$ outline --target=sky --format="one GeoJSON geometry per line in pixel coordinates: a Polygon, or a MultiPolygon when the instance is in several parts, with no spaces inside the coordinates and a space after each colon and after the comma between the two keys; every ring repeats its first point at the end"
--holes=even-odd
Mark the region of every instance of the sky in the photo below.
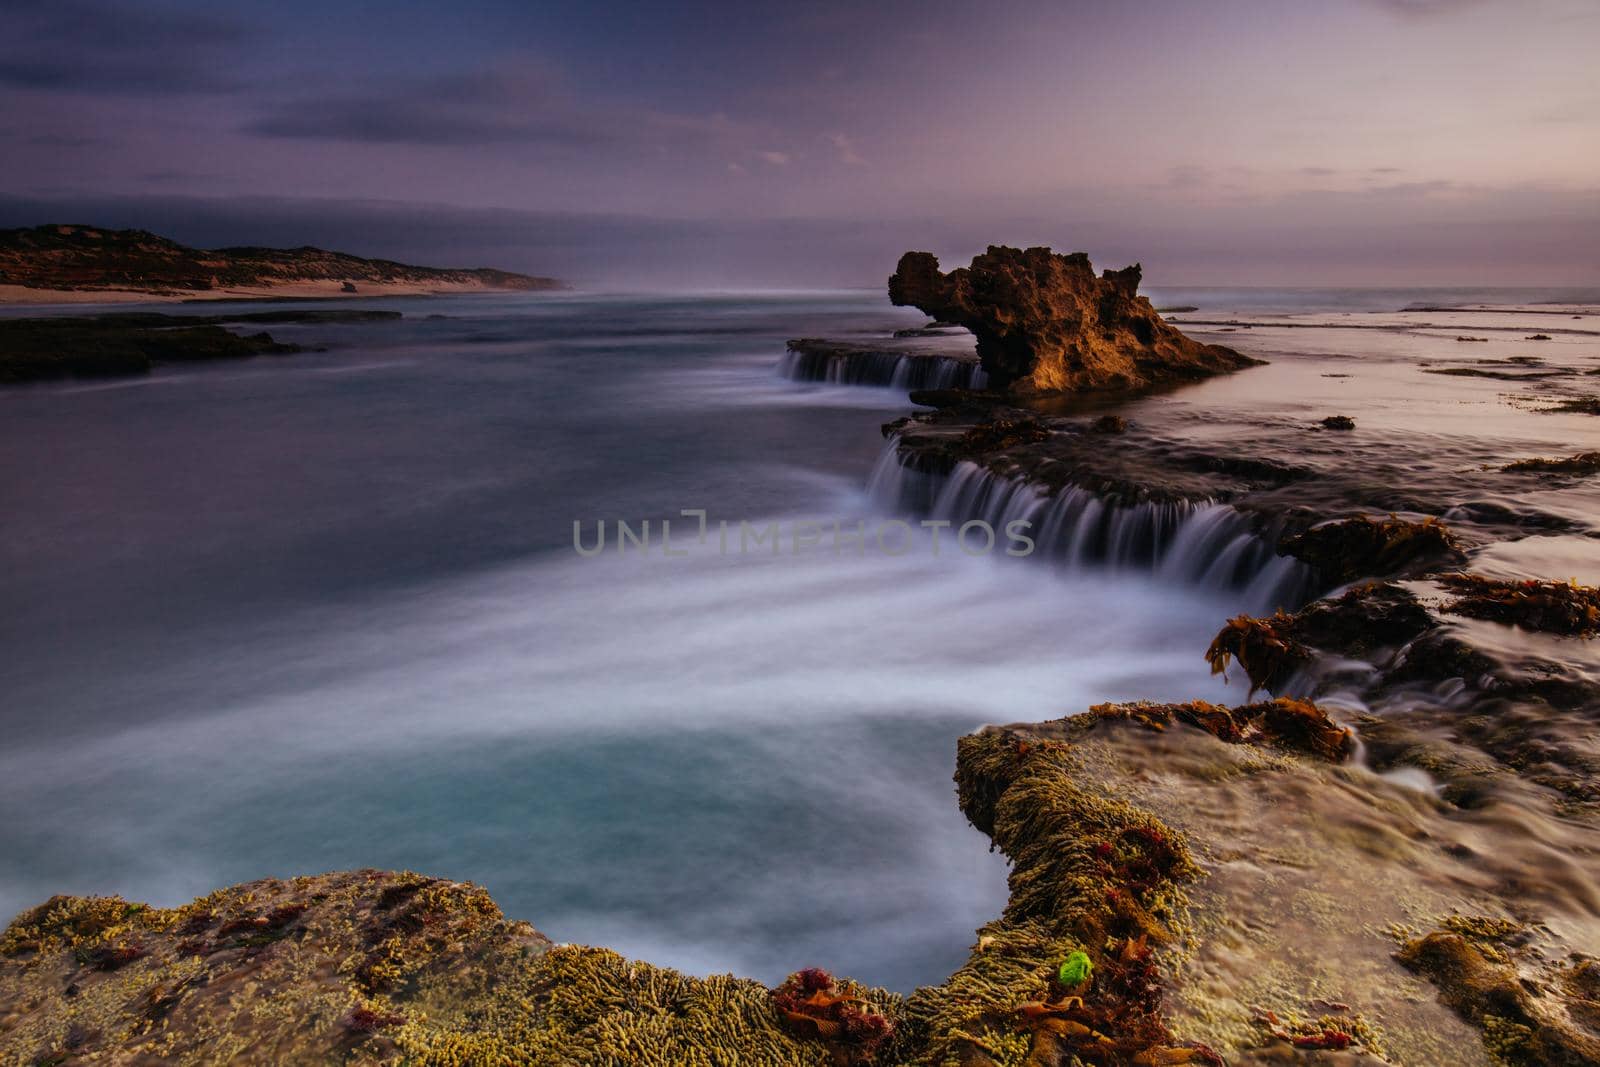
{"type": "Polygon", "coordinates": [[[996,242],[1088,251],[1100,267],[1142,261],[1147,283],[1291,285],[1600,285],[1600,4],[1597,0],[1096,0],[700,2],[300,2],[0,0],[0,226],[66,221],[147,228],[195,245],[308,244],[442,265],[485,265],[555,274],[593,286],[818,286],[880,284],[904,249],[932,249],[950,265],[996,242]]]}

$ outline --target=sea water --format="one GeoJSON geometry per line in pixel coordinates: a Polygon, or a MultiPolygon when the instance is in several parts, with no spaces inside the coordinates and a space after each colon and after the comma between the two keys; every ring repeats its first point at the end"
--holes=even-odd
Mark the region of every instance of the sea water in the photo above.
{"type": "Polygon", "coordinates": [[[0,913],[62,893],[115,893],[165,906],[240,880],[358,867],[403,868],[484,884],[503,908],[558,940],[593,943],[697,973],[732,971],[774,983],[795,967],[818,965],[900,989],[942,980],[1005,901],[1005,863],[960,816],[951,782],[957,738],[986,723],[1059,717],[1103,700],[1243,699],[1210,674],[1200,654],[1223,620],[1250,605],[1248,589],[1153,570],[1057,565],[952,550],[723,552],[711,540],[678,554],[573,551],[573,524],[714,521],[883,520],[896,506],[867,490],[884,445],[879,425],[911,410],[902,391],[788,381],[777,374],[786,338],[917,326],[923,316],[887,307],[877,292],[611,298],[568,294],[373,302],[406,313],[401,322],[271,327],[274,337],[327,349],[286,358],[159,369],[149,377],[39,385],[0,392],[0,730],[0,913]]]}

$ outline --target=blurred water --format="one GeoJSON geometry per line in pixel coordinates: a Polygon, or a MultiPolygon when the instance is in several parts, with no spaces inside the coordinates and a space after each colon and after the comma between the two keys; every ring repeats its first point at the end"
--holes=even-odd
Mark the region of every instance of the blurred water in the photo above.
{"type": "MultiPolygon", "coordinates": [[[[950,781],[956,737],[986,721],[1037,720],[1114,699],[1227,699],[1199,655],[1223,618],[1252,605],[1247,590],[1193,586],[1170,575],[960,555],[807,552],[580,557],[571,548],[572,521],[660,521],[693,507],[732,521],[881,518],[866,482],[884,446],[878,425],[910,409],[900,391],[787,381],[777,371],[787,336],[880,333],[924,321],[868,292],[701,297],[547,295],[384,301],[404,322],[272,327],[275,336],[329,349],[285,359],[161,369],[150,377],[0,390],[0,913],[64,892],[116,892],[166,905],[241,879],[371,865],[481,881],[507,911],[559,939],[593,942],[701,973],[729,969],[769,980],[811,963],[903,989],[943,978],[1004,901],[1004,865],[958,814],[950,781]]],[[[1514,455],[1570,452],[1594,433],[1586,416],[1528,415],[1505,382],[1424,374],[1428,362],[1462,358],[1454,334],[1507,325],[1469,314],[1428,316],[1438,330],[1371,314],[1371,329],[1196,330],[1273,360],[1273,365],[1141,402],[1138,420],[1270,456],[1291,428],[1347,408],[1361,417],[1356,436],[1290,434],[1296,461],[1351,465],[1444,494],[1463,471],[1514,455]]],[[[1562,296],[1521,291],[1206,291],[1154,293],[1157,303],[1301,315],[1487,301],[1526,304],[1562,296]]],[[[1530,351],[1518,317],[1469,356],[1501,358],[1534,351],[1555,365],[1593,363],[1591,322],[1547,323],[1559,338],[1530,351]]],[[[1585,542],[1570,536],[1521,541],[1492,566],[1518,573],[1580,573],[1585,542]]],[[[1488,499],[1592,517],[1591,493],[1515,483],[1488,499]]]]}
{"type": "Polygon", "coordinates": [[[167,905],[237,880],[359,866],[404,867],[484,883],[507,912],[560,939],[599,943],[694,971],[733,970],[768,980],[813,963],[900,988],[942,979],[1004,902],[1004,865],[958,814],[950,781],[956,737],[984,722],[1042,718],[1108,699],[1222,697],[1197,652],[1235,604],[1228,593],[1166,588],[1139,576],[1065,572],[955,553],[766,555],[579,558],[570,546],[572,521],[664,519],[691,507],[725,518],[872,516],[864,485],[882,445],[878,424],[909,409],[894,391],[794,383],[775,373],[785,337],[915,325],[922,316],[884,308],[878,294],[792,294],[754,298],[471,297],[382,304],[408,313],[404,322],[272,328],[276,337],[329,347],[320,355],[161,370],[146,379],[32,386],[0,393],[0,693],[0,912],[61,892],[112,892],[167,905]]]}

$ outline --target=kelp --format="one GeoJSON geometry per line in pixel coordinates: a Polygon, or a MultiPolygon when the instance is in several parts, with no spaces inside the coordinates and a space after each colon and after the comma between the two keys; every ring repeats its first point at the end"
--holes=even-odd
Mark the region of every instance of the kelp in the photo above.
{"type": "Polygon", "coordinates": [[[799,1037],[826,1042],[837,1063],[870,1062],[874,1052],[894,1033],[894,1022],[874,1009],[865,992],[847,982],[841,982],[822,969],[812,967],[796,972],[771,992],[772,1004],[790,1031],[799,1037]]]}
{"type": "Polygon", "coordinates": [[[1440,608],[1443,612],[1496,622],[1512,624],[1528,629],[1570,636],[1591,637],[1600,633],[1600,589],[1569,582],[1534,580],[1501,580],[1461,573],[1442,576],[1435,580],[1455,597],[1440,608]]]}
{"type": "Polygon", "coordinates": [[[1448,527],[1434,517],[1418,522],[1390,516],[1386,520],[1360,516],[1323,523],[1280,540],[1279,551],[1311,565],[1325,584],[1335,587],[1363,578],[1392,576],[1412,571],[1422,566],[1464,559],[1460,546],[1448,527]]]}
{"type": "Polygon", "coordinates": [[[1352,731],[1332,721],[1325,711],[1308,701],[1281,698],[1231,708],[1202,701],[1173,704],[1159,704],[1144,702],[1095,705],[1087,714],[1096,721],[1129,720],[1150,729],[1163,730],[1177,722],[1196,727],[1227,743],[1268,745],[1334,762],[1342,762],[1355,750],[1352,731]]]}
{"type": "Polygon", "coordinates": [[[1289,1014],[1282,1015],[1270,1010],[1262,1010],[1254,1021],[1260,1029],[1266,1046],[1276,1042],[1302,1052],[1328,1051],[1337,1052],[1357,1047],[1383,1057],[1382,1042],[1370,1024],[1358,1014],[1350,1014],[1347,1005],[1340,1005],[1340,1013],[1323,1014],[1313,1018],[1304,1018],[1289,1014]]]}
{"type": "Polygon", "coordinates": [[[1229,620],[1213,640],[1204,655],[1214,674],[1225,674],[1230,663],[1236,660],[1251,683],[1251,696],[1259,689],[1274,691],[1286,684],[1296,671],[1311,659],[1311,652],[1292,635],[1294,619],[1280,610],[1267,620],[1241,615],[1229,620]]]}

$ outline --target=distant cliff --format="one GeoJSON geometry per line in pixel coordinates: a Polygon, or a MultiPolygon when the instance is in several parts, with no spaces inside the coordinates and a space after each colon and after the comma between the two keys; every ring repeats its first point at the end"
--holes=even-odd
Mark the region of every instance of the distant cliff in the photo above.
{"type": "Polygon", "coordinates": [[[199,250],[142,230],[110,230],[91,226],[52,224],[32,228],[0,230],[0,285],[59,292],[109,291],[167,296],[245,294],[262,295],[261,291],[290,290],[284,295],[380,295],[402,291],[422,293],[485,290],[537,291],[563,288],[558,280],[485,268],[447,269],[417,266],[307,247],[288,249],[239,247],[199,250]]]}

